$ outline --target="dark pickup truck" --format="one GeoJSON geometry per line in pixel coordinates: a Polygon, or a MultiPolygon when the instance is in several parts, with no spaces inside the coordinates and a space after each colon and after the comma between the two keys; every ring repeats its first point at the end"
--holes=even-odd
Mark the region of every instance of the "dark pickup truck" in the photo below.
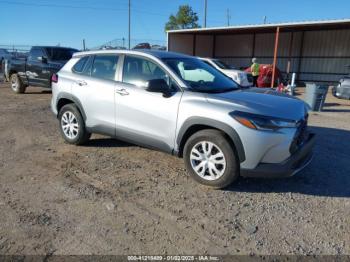
{"type": "Polygon", "coordinates": [[[24,93],[27,86],[31,85],[46,88],[51,88],[51,78],[53,74],[57,73],[72,56],[72,54],[79,51],[71,48],[43,46],[33,46],[30,51],[28,57],[22,58],[14,58],[9,60],[8,64],[8,68],[11,86],[14,92],[19,93],[24,93]]]}

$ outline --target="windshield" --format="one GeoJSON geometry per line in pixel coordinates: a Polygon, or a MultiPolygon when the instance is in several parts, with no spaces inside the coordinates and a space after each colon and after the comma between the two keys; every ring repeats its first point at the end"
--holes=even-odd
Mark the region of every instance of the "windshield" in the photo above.
{"type": "Polygon", "coordinates": [[[220,60],[214,59],[216,60],[212,60],[219,68],[224,69],[232,69],[234,68],[230,66],[224,62],[220,60]]]}
{"type": "Polygon", "coordinates": [[[198,59],[194,58],[184,58],[163,58],[162,60],[185,82],[190,86],[191,90],[195,91],[212,93],[223,92],[234,90],[239,88],[238,84],[213,67],[198,59]]]}
{"type": "Polygon", "coordinates": [[[46,48],[47,53],[51,61],[65,61],[70,60],[73,54],[73,53],[78,52],[78,50],[66,48],[58,48],[54,47],[56,48],[46,48]]]}

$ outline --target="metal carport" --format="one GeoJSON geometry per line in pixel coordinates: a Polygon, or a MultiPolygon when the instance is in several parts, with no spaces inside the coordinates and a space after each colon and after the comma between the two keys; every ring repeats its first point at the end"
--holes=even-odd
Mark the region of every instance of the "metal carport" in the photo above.
{"type": "Polygon", "coordinates": [[[293,72],[297,73],[297,80],[301,82],[313,81],[314,82],[336,82],[343,76],[349,73],[347,65],[350,65],[350,19],[342,20],[312,21],[301,22],[269,24],[191,29],[177,30],[168,31],[167,38],[168,50],[204,57],[210,57],[219,58],[238,68],[245,68],[249,66],[253,57],[257,57],[260,63],[272,64],[275,50],[275,41],[278,40],[277,59],[277,66],[284,74],[293,72]],[[278,27],[280,31],[279,38],[275,38],[278,27]]]}

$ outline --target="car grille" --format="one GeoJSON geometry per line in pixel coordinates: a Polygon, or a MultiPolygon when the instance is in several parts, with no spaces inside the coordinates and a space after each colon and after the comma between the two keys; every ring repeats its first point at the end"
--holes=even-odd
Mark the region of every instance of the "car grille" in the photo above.
{"type": "Polygon", "coordinates": [[[299,121],[297,131],[294,138],[292,143],[290,147],[290,151],[292,154],[298,150],[304,143],[307,140],[308,136],[308,130],[307,126],[308,120],[308,115],[306,115],[304,119],[299,121]]]}

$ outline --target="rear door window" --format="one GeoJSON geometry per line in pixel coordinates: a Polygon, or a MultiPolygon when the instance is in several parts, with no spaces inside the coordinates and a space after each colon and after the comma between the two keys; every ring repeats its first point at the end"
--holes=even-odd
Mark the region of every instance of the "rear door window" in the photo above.
{"type": "Polygon", "coordinates": [[[96,78],[110,80],[115,80],[115,75],[117,67],[118,61],[118,55],[112,54],[114,55],[96,55],[91,69],[91,76],[96,78]]]}

